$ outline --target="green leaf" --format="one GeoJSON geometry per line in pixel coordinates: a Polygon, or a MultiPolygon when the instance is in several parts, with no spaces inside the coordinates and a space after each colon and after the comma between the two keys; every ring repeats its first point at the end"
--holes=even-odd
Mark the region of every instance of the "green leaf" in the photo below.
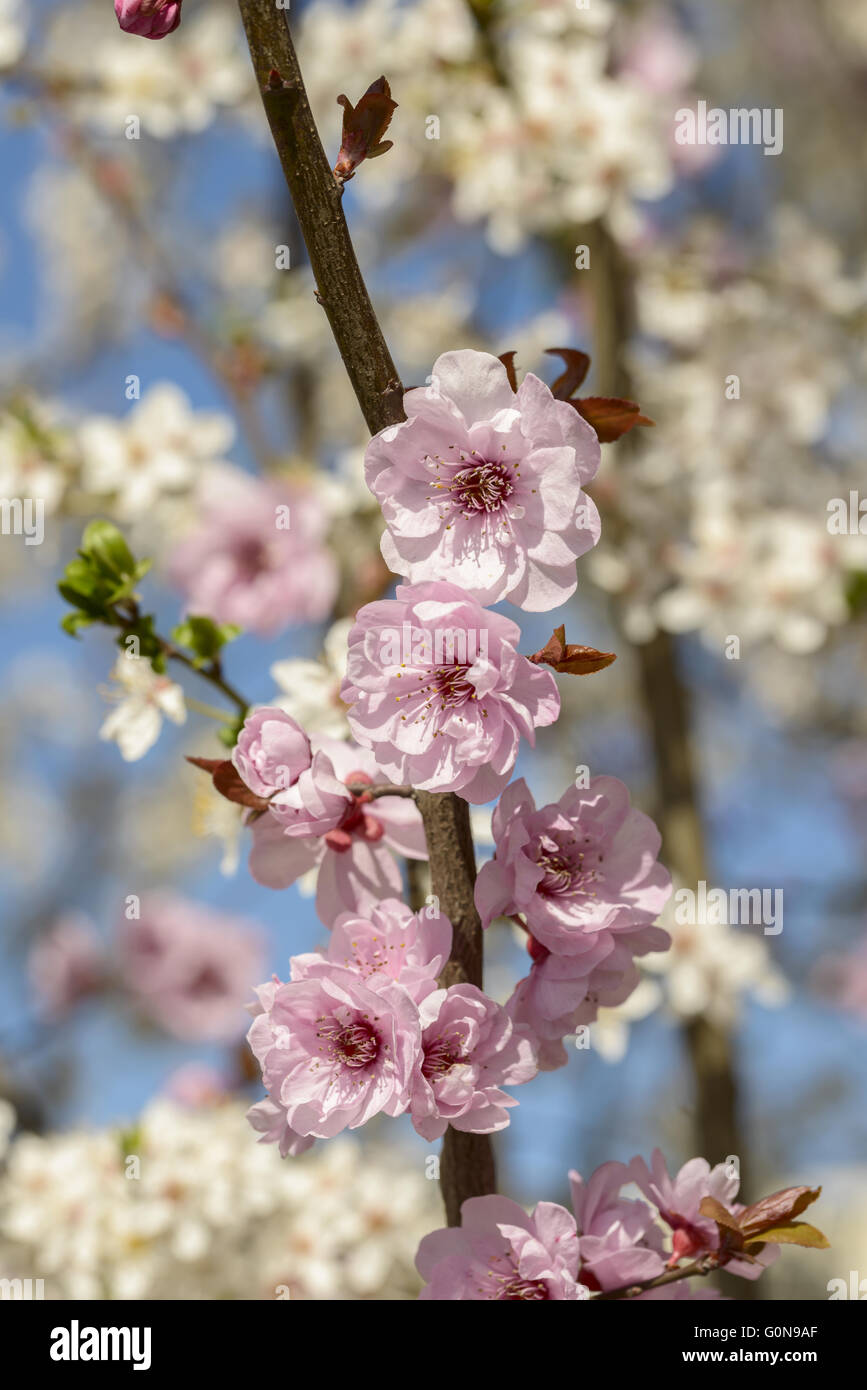
{"type": "Polygon", "coordinates": [[[218,732],[218,736],[221,742],[230,749],[234,747],[244,724],[244,717],[240,715],[230,723],[221,726],[218,732]]]}
{"type": "Polygon", "coordinates": [[[848,577],[846,585],[846,599],[851,616],[857,616],[867,610],[867,571],[858,570],[851,573],[848,577]]]}
{"type": "Polygon", "coordinates": [[[105,613],[105,605],[100,599],[95,599],[88,593],[67,583],[62,582],[58,583],[58,590],[61,596],[76,609],[82,609],[91,616],[94,620],[103,618],[105,613]]]}
{"type": "Polygon", "coordinates": [[[198,615],[190,615],[172,630],[173,640],[193,652],[198,666],[207,661],[213,661],[226,642],[233,640],[239,635],[241,628],[231,624],[218,625],[209,617],[198,615]]]}
{"type": "Polygon", "coordinates": [[[92,625],[96,619],[92,616],[79,610],[76,610],[65,615],[60,624],[62,629],[70,635],[75,637],[81,628],[92,625]]]}
{"type": "Polygon", "coordinates": [[[125,579],[135,574],[136,562],[120,530],[110,522],[102,520],[93,520],[86,526],[82,539],[81,553],[94,562],[106,576],[116,579],[125,579]]]}

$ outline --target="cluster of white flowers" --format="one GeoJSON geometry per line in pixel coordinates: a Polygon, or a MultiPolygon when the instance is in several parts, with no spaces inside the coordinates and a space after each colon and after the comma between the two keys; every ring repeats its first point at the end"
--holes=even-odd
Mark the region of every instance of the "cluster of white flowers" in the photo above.
{"type": "Polygon", "coordinates": [[[41,500],[46,513],[53,514],[58,509],[66,489],[67,481],[76,471],[74,449],[59,410],[52,401],[30,398],[11,401],[0,413],[0,496],[7,498],[28,498],[41,500]]]}
{"type": "Polygon", "coordinates": [[[170,44],[143,43],[135,36],[120,32],[101,0],[93,0],[88,5],[58,6],[50,21],[40,55],[41,64],[50,70],[53,77],[71,85],[64,109],[78,123],[118,137],[124,133],[130,116],[138,117],[142,130],[160,140],[204,131],[223,109],[237,108],[246,101],[255,99],[255,89],[234,6],[213,2],[189,13],[170,44]]]}
{"type": "Polygon", "coordinates": [[[789,982],[775,963],[761,926],[734,926],[714,921],[685,923],[678,919],[677,891],[682,885],[675,879],[675,892],[661,913],[658,924],[670,934],[673,943],[668,951],[649,954],[638,961],[643,979],[623,1005],[600,1009],[597,1021],[590,1026],[590,1044],[608,1063],[620,1062],[628,1052],[631,1025],[657,1012],[684,1023],[702,1016],[726,1030],[737,1024],[745,997],[769,1009],[781,1006],[790,996],[789,982]]]}
{"type": "Polygon", "coordinates": [[[1,496],[40,499],[47,513],[77,517],[99,513],[140,529],[138,538],[158,547],[171,523],[175,531],[186,518],[197,484],[214,466],[223,465],[236,431],[230,417],[218,412],[194,409],[185,394],[173,384],[159,383],[148,388],[122,415],[92,414],[74,422],[51,400],[30,396],[11,399],[0,412],[0,492],[1,496]]]}
{"type": "Polygon", "coordinates": [[[23,0],[0,0],[0,68],[9,67],[19,59],[25,47],[26,37],[23,0]]]}
{"type": "Polygon", "coordinates": [[[182,688],[168,677],[155,671],[147,658],[122,653],[117,659],[111,673],[115,686],[105,691],[106,697],[115,704],[100,728],[100,739],[116,742],[124,761],[139,761],[159,739],[164,717],[179,725],[186,721],[186,708],[182,688]]]}
{"type": "MultiPolygon", "coordinates": [[[[0,1272],[6,1277],[44,1279],[47,1299],[381,1299],[413,1297],[419,1287],[412,1260],[419,1240],[440,1216],[437,1183],[426,1181],[422,1161],[338,1140],[289,1163],[280,1159],[273,1147],[253,1144],[242,1106],[229,1100],[189,1109],[164,1098],[151,1103],[129,1132],[80,1130],[43,1136],[25,1134],[12,1141],[0,1179],[0,1272]]],[[[0,1139],[11,1128],[0,1114],[0,1139]]]]}
{"type": "Polygon", "coordinates": [[[729,1027],[737,1022],[744,997],[749,996],[765,1007],[779,1007],[789,996],[788,982],[775,964],[760,927],[738,927],[712,922],[685,925],[678,923],[669,903],[659,922],[673,937],[669,952],[652,954],[642,958],[641,967],[659,978],[662,985],[662,1002],[675,1017],[685,1021],[702,1016],[722,1027],[729,1027]]]}
{"type": "Polygon", "coordinates": [[[234,427],[228,416],[215,412],[193,410],[185,394],[173,384],[161,383],[151,387],[123,418],[103,415],[87,417],[77,433],[81,459],[81,487],[90,496],[110,499],[114,516],[125,522],[147,516],[162,496],[188,492],[200,476],[203,467],[222,462],[234,439],[234,427]]]}
{"type": "Polygon", "coordinates": [[[844,275],[836,248],[787,212],[777,221],[775,242],[767,258],[745,267],[742,252],[703,227],[695,230],[693,243],[675,250],[659,248],[639,274],[637,299],[644,346],[635,353],[636,394],[658,426],[642,433],[640,449],[617,449],[610,480],[611,498],[626,526],[587,558],[587,567],[599,587],[621,596],[626,631],[636,641],[648,640],[659,627],[672,632],[698,631],[717,652],[732,634],[746,645],[773,642],[791,654],[815,651],[849,616],[847,592],[853,572],[867,569],[867,536],[829,532],[828,501],[856,486],[862,460],[857,451],[840,451],[831,444],[835,410],[859,368],[856,345],[867,297],[867,280],[844,275]]]}
{"type": "Polygon", "coordinates": [[[394,127],[399,136],[388,156],[365,168],[361,195],[380,201],[414,175],[428,173],[449,179],[454,213],[463,222],[485,222],[490,244],[505,255],[516,251],[530,235],[605,217],[617,235],[633,235],[637,225],[632,200],[662,196],[671,185],[669,104],[654,101],[640,76],[626,69],[612,78],[611,6],[598,0],[588,10],[566,5],[513,3],[490,11],[480,4],[476,24],[465,0],[423,0],[405,7],[393,0],[364,0],[354,5],[316,4],[305,11],[300,28],[300,56],[313,106],[328,149],[340,133],[334,98],[343,90],[356,102],[363,76],[386,72],[399,105],[394,127]]]}
{"type": "Polygon", "coordinates": [[[353,625],[352,620],[340,620],[333,624],[326,635],[320,660],[297,658],[286,659],[271,665],[270,672],[280,691],[268,703],[284,710],[296,720],[307,733],[336,738],[349,738],[350,732],[346,716],[347,708],[338,695],[346,673],[348,633],[353,625]]]}

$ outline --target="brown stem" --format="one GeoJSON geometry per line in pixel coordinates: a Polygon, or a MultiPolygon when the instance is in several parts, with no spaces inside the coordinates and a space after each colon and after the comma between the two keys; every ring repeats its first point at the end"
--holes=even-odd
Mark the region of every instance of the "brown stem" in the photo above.
{"type": "Polygon", "coordinates": [[[592,1301],[612,1301],[632,1298],[643,1292],[670,1284],[686,1278],[707,1275],[717,1267],[715,1258],[710,1260],[705,1256],[689,1265],[671,1269],[653,1279],[620,1288],[591,1295],[592,1301]]]}
{"type": "MultiPolygon", "coordinates": [[[[358,266],[342,208],[342,194],[325,155],[309,104],[285,13],[276,9],[272,0],[239,0],[240,10],[271,131],[309,255],[320,299],[370,432],[374,433],[403,419],[402,388],[358,266]]],[[[454,927],[453,955],[443,974],[443,984],[467,982],[482,986],[482,929],[473,898],[475,866],[468,806],[454,794],[419,793],[418,800],[425,826],[433,891],[454,927]]],[[[489,1136],[463,1134],[449,1128],[444,1139],[440,1178],[449,1224],[459,1224],[462,1200],[496,1190],[493,1157],[489,1136]]]]}
{"type": "Polygon", "coordinates": [[[265,110],[311,263],[318,300],[322,304],[369,430],[374,433],[404,418],[400,381],[369,297],[351,242],[342,207],[342,194],[325,155],[311,111],[285,13],[276,9],[273,0],[238,0],[265,110]]]}
{"type": "MultiPolygon", "coordinates": [[[[418,791],[415,796],[423,818],[429,857],[432,893],[439,901],[440,910],[451,920],[454,932],[452,955],[439,980],[442,987],[469,983],[481,989],[483,985],[483,934],[474,899],[476,867],[468,804],[458,795],[418,791]]],[[[461,1132],[450,1127],[444,1136],[440,1173],[441,1188],[449,1226],[459,1226],[461,1203],[469,1197],[486,1195],[496,1191],[495,1164],[490,1136],[461,1132]]]]}
{"type": "Polygon", "coordinates": [[[400,784],[381,784],[369,785],[362,783],[345,783],[347,789],[354,795],[360,796],[365,795],[370,801],[387,796],[395,796],[405,798],[414,798],[417,794],[411,786],[400,784]]]}

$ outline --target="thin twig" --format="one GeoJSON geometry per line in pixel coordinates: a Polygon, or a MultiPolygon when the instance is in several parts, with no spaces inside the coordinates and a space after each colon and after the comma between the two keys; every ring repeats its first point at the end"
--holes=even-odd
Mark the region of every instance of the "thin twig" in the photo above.
{"type": "Polygon", "coordinates": [[[592,1301],[606,1301],[623,1300],[635,1297],[643,1292],[665,1286],[683,1279],[697,1276],[702,1277],[714,1271],[718,1266],[716,1256],[706,1255],[689,1265],[674,1268],[650,1280],[612,1290],[591,1294],[592,1301]]]}

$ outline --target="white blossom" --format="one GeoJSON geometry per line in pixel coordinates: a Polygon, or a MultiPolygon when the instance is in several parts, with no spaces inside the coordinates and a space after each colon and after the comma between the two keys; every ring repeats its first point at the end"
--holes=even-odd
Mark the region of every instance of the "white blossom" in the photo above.
{"type": "Polygon", "coordinates": [[[167,677],[156,672],[147,658],[120,654],[110,675],[120,689],[106,691],[106,698],[118,701],[101,726],[99,733],[100,739],[116,742],[125,761],[136,761],[143,757],[158,740],[164,717],[179,725],[186,721],[186,710],[182,688],[167,677]]]}

